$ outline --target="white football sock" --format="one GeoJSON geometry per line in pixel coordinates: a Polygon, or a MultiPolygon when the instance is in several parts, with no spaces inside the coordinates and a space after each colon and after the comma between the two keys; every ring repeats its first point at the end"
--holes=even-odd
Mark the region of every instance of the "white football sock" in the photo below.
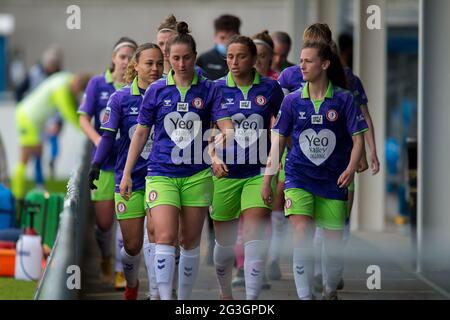
{"type": "Polygon", "coordinates": [[[322,276],[323,272],[322,267],[322,259],[323,237],[323,229],[319,227],[316,227],[314,236],[313,240],[314,258],[314,277],[318,276],[322,276]]]}
{"type": "Polygon", "coordinates": [[[190,250],[186,250],[182,247],[180,247],[179,273],[178,282],[179,280],[178,289],[178,300],[189,300],[198,273],[200,257],[200,246],[190,250]]]}
{"type": "Polygon", "coordinates": [[[216,275],[222,297],[232,297],[232,289],[231,285],[232,275],[234,260],[234,246],[221,246],[216,240],[214,250],[214,262],[216,270],[216,275]]]}
{"type": "Polygon", "coordinates": [[[160,300],[159,292],[157,283],[156,276],[154,261],[155,256],[156,244],[154,243],[150,243],[150,258],[152,262],[151,268],[150,271],[150,277],[149,279],[150,283],[149,288],[150,292],[150,299],[153,300],[160,300]]]}
{"type": "Polygon", "coordinates": [[[129,255],[126,251],[124,247],[121,248],[120,254],[121,258],[121,262],[123,266],[124,275],[127,282],[127,287],[132,288],[136,287],[139,273],[140,261],[140,253],[134,256],[129,255]]]}
{"type": "Polygon", "coordinates": [[[342,239],[341,241],[334,239],[327,239],[327,237],[324,237],[325,267],[326,272],[325,273],[326,292],[329,293],[337,290],[337,287],[341,279],[343,268],[343,250],[342,239]]]}
{"type": "Polygon", "coordinates": [[[148,239],[147,232],[146,228],[144,228],[144,244],[143,242],[144,259],[146,267],[149,284],[149,292],[150,300],[159,300],[159,294],[157,285],[156,280],[154,265],[155,243],[150,243],[148,239]]]}
{"type": "Polygon", "coordinates": [[[175,265],[175,247],[170,245],[160,244],[155,244],[155,251],[154,266],[156,278],[159,294],[161,300],[171,300],[172,296],[173,280],[173,276],[175,265]]]}
{"type": "Polygon", "coordinates": [[[260,240],[253,240],[245,243],[244,254],[245,254],[244,265],[245,282],[246,292],[246,300],[256,300],[259,295],[261,290],[264,270],[265,262],[266,241],[260,240]]]}
{"type": "Polygon", "coordinates": [[[271,238],[269,252],[269,263],[274,262],[278,262],[280,256],[281,250],[279,249],[283,248],[283,244],[288,224],[288,220],[285,216],[283,211],[272,211],[271,216],[272,233],[271,238]]]}
{"type": "Polygon", "coordinates": [[[114,224],[116,225],[115,242],[116,251],[115,252],[115,272],[122,272],[124,271],[122,263],[121,254],[121,250],[123,247],[123,240],[122,233],[120,228],[120,224],[117,222],[114,224]]]}
{"type": "Polygon", "coordinates": [[[297,292],[299,299],[304,300],[312,300],[312,295],[313,273],[314,259],[313,252],[311,248],[294,248],[293,259],[293,271],[297,292]]]}

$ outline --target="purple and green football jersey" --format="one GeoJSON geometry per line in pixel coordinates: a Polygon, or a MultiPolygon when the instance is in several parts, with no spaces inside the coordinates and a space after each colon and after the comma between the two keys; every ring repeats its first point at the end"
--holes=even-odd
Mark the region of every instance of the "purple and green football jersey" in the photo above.
{"type": "MultiPolygon", "coordinates": [[[[107,103],[110,97],[116,90],[111,73],[108,69],[104,74],[94,76],[89,82],[84,93],[83,98],[78,110],[78,114],[85,114],[94,119],[94,129],[101,135],[100,127],[101,125],[102,119],[105,115],[107,103]]],[[[114,170],[117,154],[116,146],[115,149],[103,164],[101,169],[107,171],[112,171],[114,170]]],[[[94,156],[96,149],[95,145],[92,151],[92,157],[94,156]]]]}
{"type": "Polygon", "coordinates": [[[229,146],[221,153],[221,157],[227,165],[229,170],[227,178],[246,178],[255,176],[261,174],[261,170],[265,165],[270,147],[270,137],[268,134],[271,128],[271,121],[272,117],[276,117],[282,102],[284,95],[280,86],[276,80],[261,76],[255,70],[254,80],[252,86],[245,88],[241,88],[237,86],[232,77],[231,73],[224,77],[216,81],[223,95],[223,104],[232,120],[235,129],[233,146],[229,146]]]}
{"type": "Polygon", "coordinates": [[[154,126],[154,141],[148,164],[147,176],[164,176],[178,178],[191,176],[209,167],[208,163],[205,158],[208,142],[204,134],[210,127],[212,122],[229,117],[227,111],[221,108],[222,96],[215,83],[195,74],[190,88],[176,87],[172,70],[165,79],[161,79],[153,83],[146,91],[138,117],[138,124],[149,127],[154,126]]]}
{"type": "Polygon", "coordinates": [[[303,88],[286,96],[282,105],[273,130],[288,138],[292,133],[292,147],[286,158],[285,170],[286,176],[285,189],[294,188],[301,188],[315,195],[330,199],[347,200],[347,188],[339,188],[337,184],[338,178],[348,166],[353,145],[352,136],[367,131],[367,124],[359,108],[355,108],[355,101],[351,92],[334,86],[329,82],[325,98],[317,109],[310,98],[307,83],[303,88]]]}
{"type": "MultiPolygon", "coordinates": [[[[117,147],[117,160],[115,166],[115,192],[119,192],[119,187],[126,161],[131,140],[138,124],[137,120],[141,106],[145,90],[138,87],[136,77],[130,86],[126,86],[112,94],[107,105],[105,115],[102,120],[101,129],[115,132],[118,136],[115,144],[117,147]]],[[[139,158],[138,158],[131,174],[133,191],[145,189],[145,179],[147,171],[148,160],[152,146],[153,140],[153,133],[151,130],[149,138],[139,158]]]]}

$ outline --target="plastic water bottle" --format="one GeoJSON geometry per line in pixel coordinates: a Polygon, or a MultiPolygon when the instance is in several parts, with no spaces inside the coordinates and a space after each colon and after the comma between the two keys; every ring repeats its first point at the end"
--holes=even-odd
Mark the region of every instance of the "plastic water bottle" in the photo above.
{"type": "Polygon", "coordinates": [[[15,279],[22,280],[38,280],[41,274],[41,264],[43,256],[43,252],[41,244],[41,236],[37,235],[28,235],[24,234],[26,235],[21,235],[16,245],[15,275],[15,279]]]}

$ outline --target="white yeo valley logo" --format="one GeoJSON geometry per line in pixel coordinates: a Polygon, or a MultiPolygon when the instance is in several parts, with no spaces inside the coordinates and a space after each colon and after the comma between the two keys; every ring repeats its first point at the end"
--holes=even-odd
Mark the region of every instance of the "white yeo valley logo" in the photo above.
{"type": "Polygon", "coordinates": [[[257,141],[260,135],[264,125],[264,121],[262,116],[258,114],[253,114],[247,118],[243,113],[239,113],[231,116],[235,129],[235,139],[238,144],[243,148],[248,147],[257,141]]]}
{"type": "Polygon", "coordinates": [[[171,139],[179,148],[183,149],[189,146],[198,134],[201,128],[201,120],[198,114],[193,112],[189,112],[182,116],[177,112],[171,112],[165,116],[164,121],[164,127],[167,133],[171,139]]]}
{"type": "Polygon", "coordinates": [[[335,148],[336,144],[336,136],[332,131],[328,129],[324,129],[317,133],[312,129],[309,129],[302,132],[299,138],[300,147],[304,155],[313,163],[317,166],[319,166],[329,158],[333,152],[335,148]]]}

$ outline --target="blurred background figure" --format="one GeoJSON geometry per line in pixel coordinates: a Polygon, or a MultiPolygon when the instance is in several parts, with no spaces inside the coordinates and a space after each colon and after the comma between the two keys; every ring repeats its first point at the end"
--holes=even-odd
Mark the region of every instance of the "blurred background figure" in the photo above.
{"type": "Polygon", "coordinates": [[[214,30],[215,28],[214,40],[215,46],[210,50],[200,55],[197,60],[197,65],[204,70],[204,76],[211,80],[216,80],[226,75],[228,71],[226,60],[226,46],[228,41],[232,36],[240,33],[241,20],[235,16],[226,14],[217,18],[214,22],[214,30]]]}
{"type": "Polygon", "coordinates": [[[273,41],[274,46],[273,49],[272,66],[272,70],[278,74],[286,68],[295,65],[288,61],[287,58],[291,49],[292,43],[291,39],[288,33],[282,31],[278,31],[274,32],[270,35],[273,41]]]}
{"type": "Polygon", "coordinates": [[[61,47],[56,44],[52,44],[49,48],[44,51],[40,60],[36,64],[31,67],[22,83],[16,88],[15,93],[16,101],[18,102],[21,100],[41,83],[48,77],[53,74],[57,72],[62,70],[63,60],[63,52],[61,47]]]}
{"type": "Polygon", "coordinates": [[[23,51],[17,47],[12,50],[11,54],[11,58],[9,62],[9,76],[11,84],[15,91],[24,81],[26,77],[26,68],[24,60],[23,51]]]}
{"type": "Polygon", "coordinates": [[[76,112],[78,105],[78,97],[81,96],[85,88],[90,77],[86,74],[73,74],[66,72],[58,72],[47,79],[25,98],[18,103],[16,110],[16,125],[19,133],[20,155],[20,159],[16,167],[12,181],[12,190],[16,200],[22,200],[25,195],[25,182],[26,166],[29,160],[33,157],[42,155],[43,143],[43,138],[47,121],[59,111],[62,117],[76,127],[78,127],[78,117],[76,112]]]}
{"type": "MultiPolygon", "coordinates": [[[[63,51],[60,45],[56,44],[51,44],[44,52],[40,60],[32,66],[20,84],[15,89],[15,96],[16,102],[19,102],[36,88],[46,79],[53,74],[62,70],[63,62],[63,51]]],[[[50,145],[50,162],[49,160],[50,177],[54,178],[55,161],[59,152],[58,147],[58,136],[62,130],[63,120],[58,112],[47,120],[44,141],[49,141],[50,145]]],[[[43,187],[44,179],[41,160],[41,156],[35,156],[35,182],[38,187],[43,187]]]]}
{"type": "Polygon", "coordinates": [[[279,73],[275,72],[271,67],[273,62],[274,52],[274,44],[273,40],[269,34],[270,33],[266,30],[254,35],[252,38],[257,48],[257,58],[255,68],[261,75],[277,80],[279,73]]]}

